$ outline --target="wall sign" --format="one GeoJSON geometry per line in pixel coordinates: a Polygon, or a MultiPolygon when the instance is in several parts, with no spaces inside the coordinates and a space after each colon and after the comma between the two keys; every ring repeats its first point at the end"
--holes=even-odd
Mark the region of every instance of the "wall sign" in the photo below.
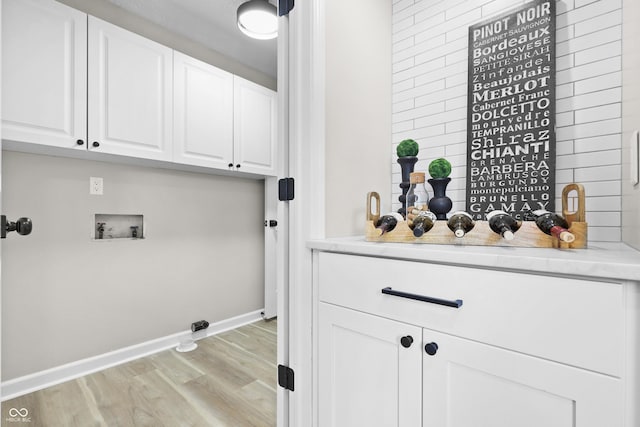
{"type": "Polygon", "coordinates": [[[467,150],[467,180],[466,209],[476,219],[483,219],[486,212],[498,209],[517,215],[526,210],[546,209],[554,212],[555,186],[555,0],[536,0],[498,16],[469,27],[467,150]]]}

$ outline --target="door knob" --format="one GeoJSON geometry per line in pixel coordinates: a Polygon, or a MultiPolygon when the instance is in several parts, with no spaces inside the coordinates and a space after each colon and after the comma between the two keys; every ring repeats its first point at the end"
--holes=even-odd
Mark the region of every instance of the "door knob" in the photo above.
{"type": "Polygon", "coordinates": [[[413,343],[413,339],[412,336],[408,335],[403,337],[402,337],[400,341],[402,346],[405,348],[409,348],[412,344],[413,343]]]}
{"type": "Polygon", "coordinates": [[[0,215],[0,238],[6,238],[7,232],[15,231],[21,235],[27,235],[31,233],[32,229],[32,222],[30,218],[23,217],[19,218],[16,222],[8,222],[5,215],[0,215]]]}
{"type": "Polygon", "coordinates": [[[425,345],[425,350],[427,354],[432,356],[436,354],[438,349],[438,347],[437,343],[433,342],[431,342],[425,345]]]}

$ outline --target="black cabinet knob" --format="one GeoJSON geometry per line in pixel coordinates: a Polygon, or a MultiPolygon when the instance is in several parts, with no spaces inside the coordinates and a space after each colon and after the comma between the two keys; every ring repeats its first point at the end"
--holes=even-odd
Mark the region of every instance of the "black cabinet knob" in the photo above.
{"type": "Polygon", "coordinates": [[[438,347],[437,343],[433,342],[431,342],[425,345],[425,350],[427,354],[432,356],[436,354],[438,349],[438,347]]]}
{"type": "Polygon", "coordinates": [[[236,164],[236,168],[239,169],[241,166],[241,164],[236,164]]]}
{"type": "Polygon", "coordinates": [[[413,343],[413,339],[412,336],[408,335],[403,337],[402,337],[400,341],[402,346],[405,348],[409,348],[412,344],[413,343]]]}
{"type": "Polygon", "coordinates": [[[233,163],[229,163],[228,166],[229,168],[233,168],[233,163]]]}
{"type": "Polygon", "coordinates": [[[77,145],[81,146],[84,145],[84,141],[81,139],[79,139],[76,141],[77,145]]]}
{"type": "Polygon", "coordinates": [[[98,147],[100,146],[100,143],[96,141],[95,140],[92,144],[92,146],[97,148],[98,147]]]}

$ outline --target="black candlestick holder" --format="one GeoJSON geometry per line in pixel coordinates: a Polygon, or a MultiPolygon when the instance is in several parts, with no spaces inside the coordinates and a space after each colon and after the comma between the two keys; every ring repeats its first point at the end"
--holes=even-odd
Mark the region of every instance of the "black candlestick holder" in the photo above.
{"type": "Polygon", "coordinates": [[[409,189],[410,185],[410,174],[414,171],[414,167],[418,159],[416,156],[406,156],[404,157],[399,157],[397,160],[401,167],[402,182],[399,185],[402,190],[402,195],[399,196],[399,200],[401,204],[401,208],[397,212],[401,214],[406,219],[406,195],[409,189]]]}

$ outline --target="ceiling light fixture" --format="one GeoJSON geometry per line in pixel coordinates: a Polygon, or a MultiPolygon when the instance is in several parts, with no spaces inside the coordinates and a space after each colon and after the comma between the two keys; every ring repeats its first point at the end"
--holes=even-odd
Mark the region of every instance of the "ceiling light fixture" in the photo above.
{"type": "Polygon", "coordinates": [[[277,10],[275,6],[271,4],[266,0],[250,0],[238,6],[237,13],[237,23],[240,30],[245,34],[250,37],[263,40],[272,39],[277,37],[278,23],[277,10]]]}

